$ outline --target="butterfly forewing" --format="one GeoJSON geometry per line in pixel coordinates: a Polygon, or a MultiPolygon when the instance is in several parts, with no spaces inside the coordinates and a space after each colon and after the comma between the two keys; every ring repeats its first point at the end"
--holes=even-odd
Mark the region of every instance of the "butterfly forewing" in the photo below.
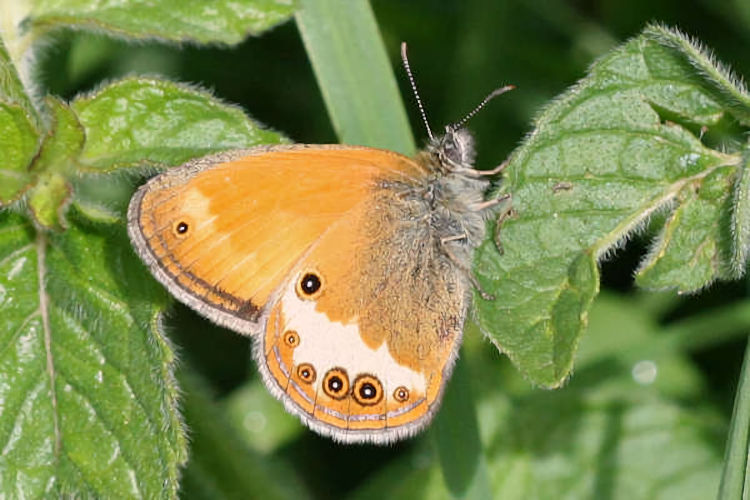
{"type": "Polygon", "coordinates": [[[385,175],[398,177],[415,175],[419,167],[409,159],[391,152],[365,148],[337,147],[315,146],[276,146],[220,154],[199,159],[159,175],[140,188],[131,201],[128,214],[129,233],[136,249],[155,275],[177,298],[223,326],[248,334],[257,333],[259,321],[271,295],[287,277],[290,270],[319,237],[362,200],[374,182],[385,175]]]}

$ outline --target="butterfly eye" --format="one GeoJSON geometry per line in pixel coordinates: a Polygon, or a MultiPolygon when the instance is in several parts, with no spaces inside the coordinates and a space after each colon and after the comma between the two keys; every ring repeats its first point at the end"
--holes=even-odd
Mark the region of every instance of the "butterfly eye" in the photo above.
{"type": "Polygon", "coordinates": [[[297,292],[299,297],[305,299],[313,298],[320,290],[322,286],[322,281],[318,274],[312,272],[308,272],[303,275],[297,285],[297,292]]]}
{"type": "Polygon", "coordinates": [[[314,368],[311,364],[307,363],[303,363],[298,366],[297,370],[297,374],[302,381],[306,383],[311,383],[315,381],[316,377],[316,372],[314,368]]]}
{"type": "Polygon", "coordinates": [[[341,368],[333,368],[326,373],[322,384],[324,392],[330,397],[334,399],[342,399],[349,393],[349,380],[346,371],[341,368]]]}
{"type": "Polygon", "coordinates": [[[402,386],[399,386],[394,392],[393,396],[396,401],[402,403],[406,402],[409,398],[409,393],[408,389],[402,386]]]}
{"type": "Polygon", "coordinates": [[[355,379],[353,389],[354,399],[360,404],[364,406],[370,406],[379,403],[382,399],[383,394],[382,385],[376,377],[369,375],[360,375],[355,379]]]}
{"type": "Polygon", "coordinates": [[[285,344],[289,347],[294,348],[298,346],[300,341],[299,336],[296,331],[290,330],[286,332],[285,331],[283,339],[285,344]]]}

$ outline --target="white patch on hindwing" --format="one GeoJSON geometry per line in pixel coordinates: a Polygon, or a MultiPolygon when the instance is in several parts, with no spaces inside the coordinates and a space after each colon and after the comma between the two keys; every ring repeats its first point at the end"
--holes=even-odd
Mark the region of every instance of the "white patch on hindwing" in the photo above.
{"type": "MultiPolygon", "coordinates": [[[[294,280],[286,289],[281,299],[282,308],[286,321],[282,331],[293,330],[297,332],[300,338],[299,345],[294,349],[293,360],[295,366],[304,363],[312,364],[318,375],[314,384],[315,390],[321,390],[321,384],[326,372],[335,367],[342,368],[347,372],[351,384],[358,375],[367,374],[377,377],[386,390],[392,392],[396,387],[403,386],[414,392],[424,394],[426,390],[426,381],[424,375],[398,363],[391,355],[385,342],[375,350],[367,346],[362,339],[356,322],[345,324],[331,321],[324,312],[316,311],[316,300],[301,300],[296,293],[294,280]]],[[[393,396],[387,391],[384,395],[387,399],[393,396]]]]}

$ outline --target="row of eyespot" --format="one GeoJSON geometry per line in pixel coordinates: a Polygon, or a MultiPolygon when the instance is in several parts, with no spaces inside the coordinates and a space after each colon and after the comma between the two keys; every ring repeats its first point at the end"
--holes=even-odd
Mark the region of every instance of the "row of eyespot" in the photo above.
{"type": "MultiPolygon", "coordinates": [[[[382,383],[375,377],[368,374],[362,374],[356,377],[350,389],[349,377],[343,368],[335,367],[327,371],[322,382],[322,388],[329,397],[338,400],[344,399],[350,393],[358,403],[364,406],[376,405],[382,400],[383,394],[382,383]]],[[[297,365],[296,374],[303,383],[311,384],[317,379],[316,369],[308,362],[297,365]]],[[[293,348],[299,345],[299,337],[296,331],[290,330],[285,333],[283,338],[285,343],[288,347],[293,348]]],[[[409,392],[406,387],[400,386],[394,390],[393,396],[396,401],[402,403],[409,399],[409,392]]]]}
{"type": "MultiPolygon", "coordinates": [[[[351,393],[357,402],[365,406],[377,405],[382,399],[383,395],[382,385],[378,379],[372,375],[362,374],[355,379],[351,393]]],[[[350,393],[349,380],[346,371],[342,368],[333,368],[326,373],[322,384],[325,394],[334,399],[341,400],[350,393]]],[[[310,296],[318,292],[322,284],[320,279],[315,273],[306,273],[298,283],[298,292],[310,296]]],[[[316,370],[310,363],[302,363],[297,368],[297,374],[303,382],[310,384],[316,380],[316,370]]],[[[181,237],[186,236],[190,225],[182,219],[175,223],[173,230],[176,236],[181,237]]],[[[407,401],[410,393],[406,387],[401,386],[395,389],[393,396],[395,400],[402,403],[407,401]]],[[[287,331],[284,336],[284,341],[289,347],[293,348],[299,345],[299,335],[293,331],[287,331]]]]}

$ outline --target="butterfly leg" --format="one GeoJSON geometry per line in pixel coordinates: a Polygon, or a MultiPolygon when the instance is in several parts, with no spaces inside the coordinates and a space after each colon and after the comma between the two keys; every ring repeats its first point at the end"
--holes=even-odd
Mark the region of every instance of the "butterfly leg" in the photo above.
{"type": "Polygon", "coordinates": [[[516,215],[516,213],[511,205],[509,203],[498,216],[496,221],[494,241],[497,249],[501,256],[504,252],[504,248],[500,236],[502,224],[503,224],[505,220],[516,215]]]}
{"type": "Polygon", "coordinates": [[[505,160],[501,164],[490,170],[465,169],[461,169],[460,172],[469,176],[476,177],[487,177],[496,175],[502,172],[509,164],[509,160],[505,160]]]}
{"type": "Polygon", "coordinates": [[[471,207],[472,211],[483,211],[487,209],[498,205],[502,203],[511,198],[510,194],[506,193],[500,197],[485,201],[471,207]]]}
{"type": "MultiPolygon", "coordinates": [[[[503,223],[506,219],[515,215],[515,212],[510,202],[503,207],[498,216],[495,229],[495,244],[501,255],[503,252],[503,247],[500,238],[500,230],[503,223]]],[[[482,211],[500,204],[511,199],[511,194],[506,193],[500,197],[485,201],[473,206],[471,210],[478,211],[482,211]]]]}
{"type": "Polygon", "coordinates": [[[509,165],[509,160],[505,160],[500,164],[493,169],[489,170],[475,170],[478,176],[492,176],[500,173],[509,165]]]}
{"type": "Polygon", "coordinates": [[[468,237],[465,233],[460,235],[455,235],[441,238],[440,242],[443,251],[454,264],[463,272],[464,272],[469,279],[472,285],[480,294],[483,299],[489,301],[495,301],[495,296],[485,291],[472,272],[471,269],[456,257],[447,245],[448,242],[464,240],[468,237]]]}

